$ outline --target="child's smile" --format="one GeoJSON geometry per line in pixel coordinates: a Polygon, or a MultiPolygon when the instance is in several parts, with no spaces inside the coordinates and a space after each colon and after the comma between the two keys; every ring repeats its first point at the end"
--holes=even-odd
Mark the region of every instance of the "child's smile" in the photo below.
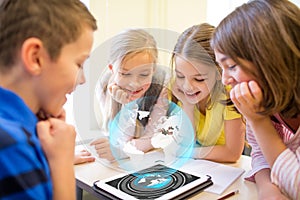
{"type": "Polygon", "coordinates": [[[140,98],[144,95],[147,90],[149,86],[149,84],[147,84],[142,87],[140,87],[136,89],[130,89],[124,88],[125,92],[127,93],[130,100],[134,100],[140,98]]]}
{"type": "Polygon", "coordinates": [[[199,96],[201,92],[199,90],[198,92],[190,93],[186,92],[184,93],[187,98],[197,98],[198,96],[198,94],[199,96]]]}
{"type": "Polygon", "coordinates": [[[122,63],[115,79],[117,85],[121,88],[127,93],[128,97],[131,101],[142,97],[149,88],[151,84],[153,74],[154,70],[154,64],[153,66],[154,60],[147,54],[149,53],[139,53],[137,54],[132,56],[128,58],[122,63]]]}
{"type": "Polygon", "coordinates": [[[177,87],[178,87],[179,91],[183,93],[187,101],[192,104],[196,104],[201,101],[207,98],[210,94],[211,89],[214,87],[216,80],[216,70],[210,66],[200,63],[190,62],[183,58],[178,55],[175,59],[176,68],[175,69],[176,75],[176,79],[175,79],[177,87]]]}

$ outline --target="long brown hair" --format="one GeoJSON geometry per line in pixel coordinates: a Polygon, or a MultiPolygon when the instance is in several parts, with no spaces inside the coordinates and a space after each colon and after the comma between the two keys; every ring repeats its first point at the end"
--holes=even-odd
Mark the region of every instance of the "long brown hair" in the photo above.
{"type": "Polygon", "coordinates": [[[280,113],[285,117],[294,117],[300,113],[300,53],[300,12],[299,8],[288,0],[255,0],[243,5],[239,7],[225,18],[221,22],[215,31],[211,44],[214,49],[230,57],[247,72],[257,77],[257,81],[263,92],[263,100],[261,105],[265,110],[260,114],[269,115],[280,113]],[[251,71],[239,63],[239,59],[243,59],[252,62],[256,69],[251,71]]]}

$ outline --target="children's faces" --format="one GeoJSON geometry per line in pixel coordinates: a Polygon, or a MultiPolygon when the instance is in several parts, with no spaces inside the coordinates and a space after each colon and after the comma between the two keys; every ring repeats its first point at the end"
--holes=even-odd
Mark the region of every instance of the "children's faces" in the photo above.
{"type": "Polygon", "coordinates": [[[154,71],[154,61],[152,57],[147,53],[144,52],[133,55],[128,55],[128,58],[125,58],[120,67],[113,67],[113,69],[116,69],[114,80],[118,87],[127,93],[127,97],[129,101],[132,101],[142,97],[149,88],[151,84],[154,71]]]}
{"type": "Polygon", "coordinates": [[[263,108],[260,108],[260,103],[263,99],[262,91],[256,81],[257,79],[249,72],[255,70],[253,63],[243,59],[239,59],[239,61],[243,67],[239,65],[229,57],[215,50],[216,59],[222,69],[222,80],[223,84],[232,86],[230,93],[230,97],[233,102],[238,110],[243,114],[245,118],[257,118],[262,116],[256,113],[263,110],[263,108]]]}
{"type": "MultiPolygon", "coordinates": [[[[252,80],[256,80],[254,76],[250,74],[241,68],[241,66],[237,65],[236,62],[229,57],[217,51],[215,51],[216,60],[219,64],[219,65],[222,69],[222,82],[224,85],[228,85],[232,86],[232,88],[236,85],[242,82],[248,82],[252,80]]],[[[248,70],[254,69],[254,67],[252,63],[248,61],[240,59],[239,61],[242,63],[245,68],[250,69],[248,70]]]]}
{"type": "Polygon", "coordinates": [[[37,78],[36,89],[40,105],[39,108],[48,114],[56,117],[61,111],[63,106],[67,100],[66,95],[72,93],[75,89],[78,84],[83,84],[85,80],[82,67],[84,62],[88,57],[90,53],[93,41],[93,31],[90,29],[86,29],[79,38],[78,40],[72,43],[68,44],[63,47],[59,56],[56,60],[51,60],[47,52],[48,51],[44,51],[42,59],[40,59],[40,63],[42,67],[41,75],[37,78]]]}
{"type": "Polygon", "coordinates": [[[175,56],[175,69],[176,75],[175,84],[179,91],[183,93],[186,100],[191,104],[196,104],[201,101],[206,101],[209,96],[210,92],[214,86],[216,82],[217,78],[217,72],[216,68],[207,65],[199,62],[190,62],[179,56],[175,56]]]}

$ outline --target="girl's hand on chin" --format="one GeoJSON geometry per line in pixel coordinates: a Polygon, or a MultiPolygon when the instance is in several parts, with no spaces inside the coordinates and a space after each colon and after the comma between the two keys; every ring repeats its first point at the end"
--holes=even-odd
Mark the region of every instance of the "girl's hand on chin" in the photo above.
{"type": "Polygon", "coordinates": [[[258,84],[254,81],[250,81],[248,82],[243,82],[236,85],[231,89],[230,93],[230,97],[236,107],[246,119],[250,120],[258,120],[265,117],[262,115],[257,113],[264,110],[260,105],[262,101],[263,98],[262,91],[258,84]]]}
{"type": "Polygon", "coordinates": [[[124,104],[126,104],[130,102],[129,97],[129,96],[125,90],[120,87],[115,83],[111,83],[113,84],[108,85],[108,91],[110,95],[111,95],[113,99],[119,103],[124,104]]]}

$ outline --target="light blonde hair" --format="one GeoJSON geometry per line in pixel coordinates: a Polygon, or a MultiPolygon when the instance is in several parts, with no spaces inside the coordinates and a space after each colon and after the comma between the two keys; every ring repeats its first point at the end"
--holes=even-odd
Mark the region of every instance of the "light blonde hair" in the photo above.
{"type": "MultiPolygon", "coordinates": [[[[109,56],[109,64],[113,64],[114,68],[120,67],[125,60],[129,59],[135,55],[141,53],[146,53],[152,58],[154,65],[157,62],[158,52],[155,40],[153,36],[146,31],[142,29],[128,29],[124,31],[112,38],[112,42],[110,51],[109,56]]],[[[105,98],[106,109],[100,123],[101,129],[107,130],[109,122],[114,119],[114,118],[121,109],[122,105],[114,100],[111,96],[107,94],[108,85],[111,81],[112,75],[110,71],[107,71],[103,76],[100,83],[100,91],[95,91],[102,93],[102,98],[105,98]]],[[[159,95],[161,90],[162,90],[164,79],[165,74],[158,70],[155,70],[150,88],[146,91],[145,96],[155,96],[152,102],[145,104],[146,109],[156,103],[155,102],[155,98],[159,95]]],[[[141,123],[145,126],[146,122],[145,122],[141,123]]]]}
{"type": "Polygon", "coordinates": [[[111,47],[109,54],[109,58],[108,62],[115,65],[116,66],[120,66],[124,61],[124,59],[127,59],[141,52],[146,53],[152,58],[155,63],[157,62],[158,53],[156,45],[156,42],[152,35],[149,34],[149,33],[142,29],[127,29],[113,37],[111,47]]]}
{"type": "MultiPolygon", "coordinates": [[[[212,37],[215,27],[207,23],[203,23],[198,25],[195,25],[185,30],[179,37],[175,46],[172,54],[171,65],[174,70],[175,66],[175,56],[181,56],[185,59],[189,61],[193,61],[197,62],[202,63],[208,66],[211,66],[211,69],[216,71],[218,77],[220,78],[216,82],[214,87],[211,92],[209,100],[207,103],[206,107],[209,109],[213,104],[220,97],[220,93],[226,93],[225,89],[221,81],[221,69],[218,65],[215,60],[215,55],[213,50],[210,46],[210,41],[212,37]]],[[[177,101],[177,99],[173,97],[173,101],[177,101]]]]}

